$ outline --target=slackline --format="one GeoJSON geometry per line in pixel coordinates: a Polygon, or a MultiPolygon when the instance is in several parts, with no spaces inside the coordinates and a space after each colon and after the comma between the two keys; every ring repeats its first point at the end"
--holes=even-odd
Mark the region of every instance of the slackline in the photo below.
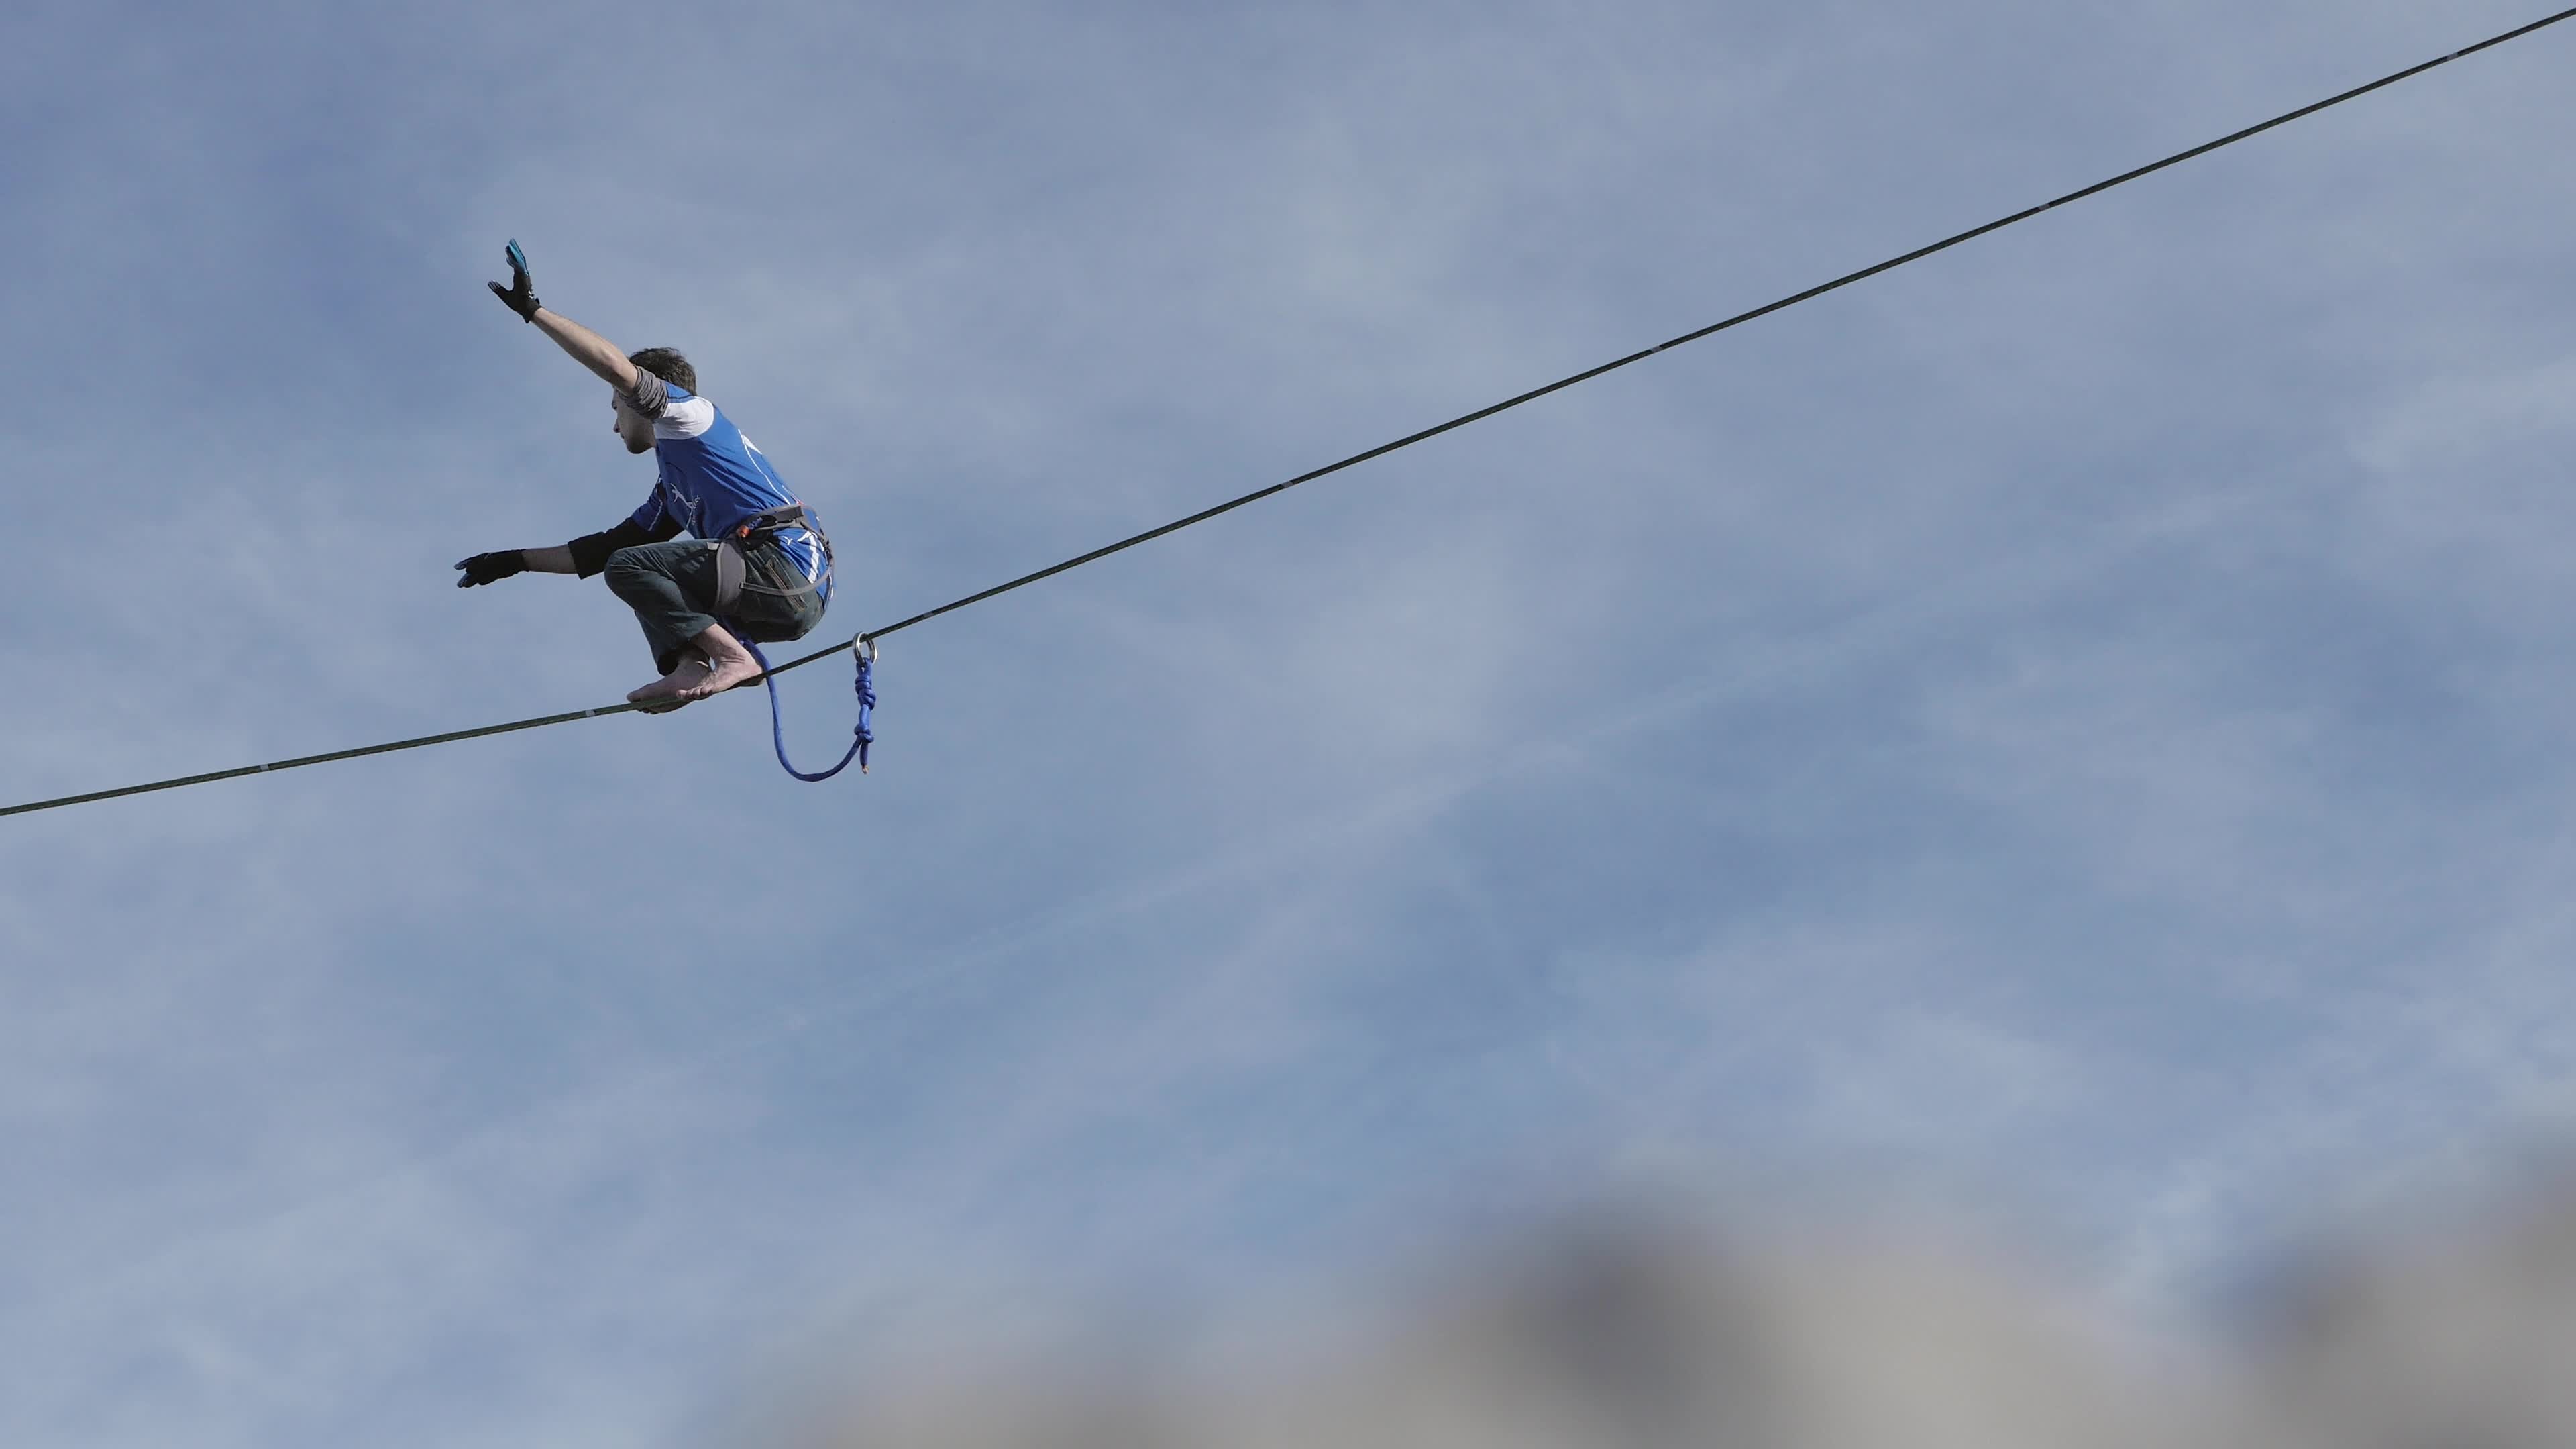
{"type": "MultiPolygon", "coordinates": [[[[2466,58],[2576,18],[2574,7],[1996,220],[1340,460],[1119,541],[903,619],[782,664],[745,684],[765,680],[1123,551],[1669,351],[1915,262],[2062,207],[2100,194],[2466,58]]],[[[0,816],[21,814],[616,715],[637,710],[633,703],[610,705],[4,807],[0,816]]]]}

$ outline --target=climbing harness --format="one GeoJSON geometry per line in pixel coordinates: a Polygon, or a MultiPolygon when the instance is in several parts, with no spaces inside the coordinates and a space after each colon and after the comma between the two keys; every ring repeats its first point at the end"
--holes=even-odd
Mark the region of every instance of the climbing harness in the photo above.
{"type": "Polygon", "coordinates": [[[745,593],[782,598],[798,598],[827,589],[832,581],[834,562],[831,541],[808,508],[798,502],[752,515],[709,544],[717,552],[715,614],[728,618],[745,593]],[[787,589],[751,582],[747,551],[763,543],[774,543],[780,534],[799,529],[810,533],[822,555],[822,567],[816,576],[787,589]]]}

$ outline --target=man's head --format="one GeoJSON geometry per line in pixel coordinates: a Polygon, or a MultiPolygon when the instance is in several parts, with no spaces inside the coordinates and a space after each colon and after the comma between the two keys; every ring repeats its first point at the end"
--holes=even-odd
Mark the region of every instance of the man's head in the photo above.
{"type": "Polygon", "coordinates": [[[697,393],[697,378],[693,367],[677,349],[656,347],[643,349],[629,355],[628,361],[638,369],[655,374],[667,383],[693,395],[697,393]]]}
{"type": "MultiPolygon", "coordinates": [[[[671,386],[694,395],[698,386],[694,368],[678,350],[669,348],[646,348],[630,354],[627,360],[640,371],[653,374],[671,386]]],[[[622,397],[612,393],[616,431],[631,453],[639,455],[653,450],[655,440],[652,421],[635,413],[625,406],[622,397]]]]}

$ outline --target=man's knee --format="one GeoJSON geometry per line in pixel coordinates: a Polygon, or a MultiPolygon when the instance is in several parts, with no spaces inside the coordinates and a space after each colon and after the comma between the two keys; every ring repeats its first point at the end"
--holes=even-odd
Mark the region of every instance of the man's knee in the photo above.
{"type": "Polygon", "coordinates": [[[632,602],[640,595],[648,597],[656,592],[655,580],[668,578],[643,547],[638,546],[621,549],[609,555],[602,569],[603,580],[613,593],[632,602]]]}

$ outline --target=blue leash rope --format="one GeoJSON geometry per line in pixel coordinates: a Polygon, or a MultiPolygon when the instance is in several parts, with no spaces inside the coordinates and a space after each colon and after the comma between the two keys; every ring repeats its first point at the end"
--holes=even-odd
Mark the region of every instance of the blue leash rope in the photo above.
{"type": "Polygon", "coordinates": [[[855,691],[858,709],[852,745],[839,762],[817,774],[800,771],[790,761],[785,749],[775,674],[757,644],[745,639],[744,643],[762,667],[772,711],[774,748],[780,765],[793,777],[812,784],[833,778],[856,759],[863,774],[868,772],[867,750],[872,743],[871,712],[877,701],[871,673],[876,651],[872,642],[864,638],[855,641],[852,650],[856,663],[855,691]]]}

